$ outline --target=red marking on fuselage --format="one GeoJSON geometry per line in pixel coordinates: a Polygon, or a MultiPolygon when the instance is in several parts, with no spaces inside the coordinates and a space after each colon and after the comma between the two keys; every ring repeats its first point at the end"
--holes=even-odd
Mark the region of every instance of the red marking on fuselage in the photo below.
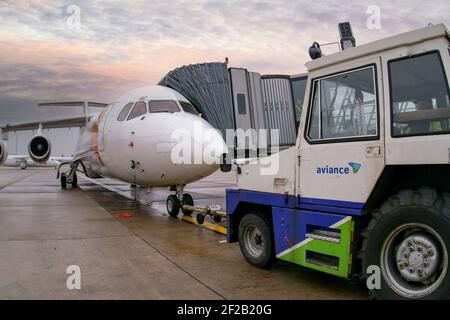
{"type": "Polygon", "coordinates": [[[100,125],[101,120],[105,113],[105,110],[103,110],[95,121],[92,128],[92,139],[93,151],[96,157],[99,161],[103,167],[105,166],[101,158],[100,153],[98,147],[98,137],[100,129],[100,125]]]}

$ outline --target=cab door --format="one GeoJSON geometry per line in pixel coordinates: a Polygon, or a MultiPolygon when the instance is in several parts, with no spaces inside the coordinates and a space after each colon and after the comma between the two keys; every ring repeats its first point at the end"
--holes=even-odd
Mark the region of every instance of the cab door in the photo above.
{"type": "Polygon", "coordinates": [[[350,212],[357,214],[367,200],[383,170],[385,164],[384,145],[384,128],[381,120],[384,108],[382,94],[379,90],[382,86],[380,59],[376,58],[346,65],[339,65],[339,69],[334,66],[311,73],[309,82],[310,95],[308,111],[304,116],[304,136],[301,140],[299,153],[300,157],[297,184],[297,192],[303,200],[313,205],[323,205],[342,208],[350,207],[350,212]]]}

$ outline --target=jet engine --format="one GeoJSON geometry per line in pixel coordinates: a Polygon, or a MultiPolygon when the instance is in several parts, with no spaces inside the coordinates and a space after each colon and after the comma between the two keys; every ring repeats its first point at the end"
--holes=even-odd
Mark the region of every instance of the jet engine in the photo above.
{"type": "Polygon", "coordinates": [[[45,162],[50,158],[51,150],[51,144],[49,139],[43,135],[41,134],[37,134],[39,135],[34,136],[29,143],[28,148],[28,152],[32,160],[37,163],[41,163],[45,162]]]}
{"type": "Polygon", "coordinates": [[[0,140],[0,165],[1,165],[6,162],[6,161],[8,157],[8,152],[6,143],[4,141],[0,140]]]}

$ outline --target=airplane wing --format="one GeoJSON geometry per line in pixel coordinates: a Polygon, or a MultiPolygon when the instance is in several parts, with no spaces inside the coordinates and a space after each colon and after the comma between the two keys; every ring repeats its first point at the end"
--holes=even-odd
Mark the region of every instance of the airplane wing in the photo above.
{"type": "Polygon", "coordinates": [[[59,102],[43,103],[39,103],[38,106],[41,107],[55,107],[60,106],[67,107],[65,106],[74,107],[85,107],[83,106],[90,107],[96,107],[100,108],[109,106],[105,103],[93,102],[89,102],[77,101],[75,102],[59,102]]]}
{"type": "Polygon", "coordinates": [[[37,105],[40,107],[84,107],[84,115],[82,116],[57,120],[45,121],[38,121],[34,122],[11,125],[8,124],[4,127],[0,127],[0,131],[4,133],[17,131],[36,130],[40,127],[43,129],[70,128],[71,127],[81,127],[85,126],[88,118],[87,109],[89,107],[104,108],[109,105],[105,103],[82,101],[75,101],[73,102],[62,102],[40,103],[37,105]]]}
{"type": "Polygon", "coordinates": [[[3,133],[10,132],[32,130],[37,130],[41,124],[43,129],[67,128],[72,127],[82,127],[86,125],[86,119],[85,115],[80,117],[68,118],[64,119],[48,121],[37,122],[33,122],[20,124],[11,125],[7,124],[6,126],[1,128],[3,133]]]}

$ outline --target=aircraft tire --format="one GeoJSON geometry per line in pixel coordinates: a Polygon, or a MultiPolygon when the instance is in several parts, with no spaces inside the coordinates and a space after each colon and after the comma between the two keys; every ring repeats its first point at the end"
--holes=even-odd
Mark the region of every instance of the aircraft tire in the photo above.
{"type": "Polygon", "coordinates": [[[72,182],[72,186],[73,188],[77,188],[78,186],[77,174],[75,172],[73,178],[72,182]]]}
{"type": "Polygon", "coordinates": [[[177,217],[179,213],[180,209],[180,202],[177,196],[173,195],[171,195],[167,198],[166,205],[167,211],[170,216],[173,217],[177,217]]]}
{"type": "MultiPolygon", "coordinates": [[[[194,205],[194,201],[191,195],[189,194],[184,194],[183,197],[183,205],[195,206],[194,205]]],[[[190,216],[193,212],[189,210],[186,210],[182,208],[182,210],[181,208],[183,214],[186,215],[190,216]]]]}
{"type": "Polygon", "coordinates": [[[67,187],[67,180],[65,175],[64,174],[60,176],[61,187],[62,189],[66,189],[67,187]]]}

